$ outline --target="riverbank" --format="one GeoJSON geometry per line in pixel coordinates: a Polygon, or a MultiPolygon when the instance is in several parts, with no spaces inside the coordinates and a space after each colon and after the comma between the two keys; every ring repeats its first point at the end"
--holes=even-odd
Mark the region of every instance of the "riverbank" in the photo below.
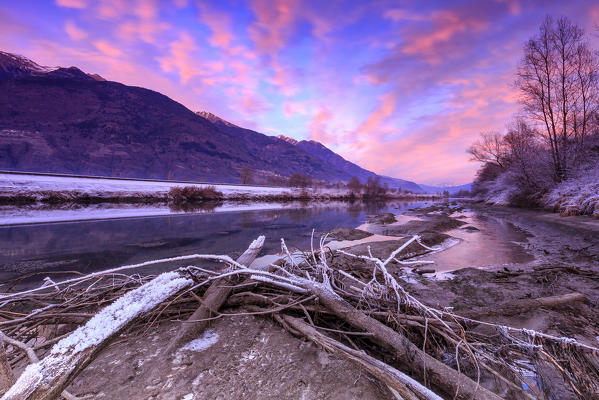
{"type": "MultiPolygon", "coordinates": [[[[167,181],[81,177],[34,174],[0,173],[0,205],[26,205],[33,206],[62,205],[66,204],[83,205],[104,203],[119,204],[166,204],[182,208],[198,203],[220,201],[236,201],[279,202],[305,200],[329,201],[338,200],[352,201],[362,197],[344,189],[279,187],[167,181]]],[[[440,195],[405,193],[388,193],[371,200],[431,200],[442,199],[440,195]]]]}
{"type": "MultiPolygon", "coordinates": [[[[466,331],[472,330],[478,339],[499,334],[494,324],[570,338],[589,346],[597,346],[599,316],[596,301],[599,296],[597,268],[599,245],[594,228],[579,229],[574,219],[567,224],[553,221],[538,213],[472,204],[445,203],[413,209],[400,213],[373,214],[359,229],[331,229],[326,244],[332,255],[327,258],[330,267],[359,277],[372,268],[372,262],[348,254],[385,259],[413,234],[420,234],[424,245],[434,250],[411,243],[399,257],[388,264],[388,270],[401,284],[404,289],[426,306],[453,312],[483,322],[465,326],[466,331]],[[399,262],[436,260],[439,255],[474,244],[468,237],[488,236],[488,219],[516,226],[523,232],[514,244],[531,256],[526,261],[489,265],[485,262],[486,254],[477,254],[478,263],[466,268],[437,270],[437,265],[406,265],[399,262]]],[[[195,307],[191,296],[158,322],[125,332],[80,374],[68,389],[73,393],[91,398],[150,398],[154,399],[249,398],[354,398],[383,399],[392,396],[387,386],[342,357],[326,352],[313,344],[300,341],[266,315],[252,315],[251,310],[240,307],[239,296],[228,302],[200,340],[187,349],[180,348],[173,357],[164,357],[163,350],[181,326],[181,320],[195,307]]],[[[483,370],[480,381],[481,385],[505,398],[523,398],[544,391],[559,399],[576,399],[577,395],[568,380],[540,359],[530,364],[521,364],[528,390],[519,393],[483,370]]],[[[314,325],[323,326],[329,318],[324,309],[313,313],[313,306],[305,304],[314,325]]],[[[369,337],[350,335],[338,339],[360,347],[369,337]]],[[[476,367],[465,362],[460,366],[472,379],[476,379],[476,367]]],[[[406,368],[391,357],[381,356],[384,361],[400,369],[406,368]]],[[[457,368],[449,352],[440,355],[453,368],[457,368]]],[[[268,260],[279,265],[286,253],[282,252],[268,260]]],[[[429,335],[434,330],[435,318],[429,318],[429,335]]],[[[335,329],[349,332],[357,329],[342,325],[335,329]]],[[[377,356],[384,354],[368,346],[368,353],[377,356]]],[[[402,321],[405,330],[414,322],[402,321]]],[[[538,337],[534,342],[539,345],[544,342],[538,337]]]]}
{"type": "Polygon", "coordinates": [[[536,194],[522,194],[517,186],[503,182],[501,177],[493,181],[485,182],[480,185],[483,193],[477,196],[477,200],[482,201],[489,205],[508,206],[523,206],[534,205],[558,213],[562,216],[574,216],[583,215],[599,219],[599,167],[596,166],[582,171],[576,176],[561,182],[548,189],[536,194]]]}

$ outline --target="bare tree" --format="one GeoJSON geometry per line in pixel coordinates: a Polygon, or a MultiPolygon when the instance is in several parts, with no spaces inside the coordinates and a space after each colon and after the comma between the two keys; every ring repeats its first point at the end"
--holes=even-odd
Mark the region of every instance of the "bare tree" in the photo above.
{"type": "Polygon", "coordinates": [[[541,131],[550,148],[555,180],[560,181],[567,177],[569,169],[576,160],[572,145],[580,145],[588,131],[590,116],[597,108],[596,84],[598,67],[596,57],[590,49],[582,29],[565,17],[555,20],[548,16],[541,26],[539,33],[525,44],[524,53],[517,74],[516,85],[521,92],[524,111],[529,118],[542,126],[541,131]]]}
{"type": "Polygon", "coordinates": [[[501,134],[497,132],[489,132],[487,133],[481,133],[481,137],[478,141],[471,145],[467,151],[472,155],[472,160],[487,163],[493,163],[504,169],[507,167],[506,162],[507,154],[508,150],[501,134]]]}
{"type": "Polygon", "coordinates": [[[247,166],[244,166],[241,171],[240,174],[240,182],[243,184],[249,184],[253,183],[254,178],[254,174],[252,170],[252,169],[247,166]]]}
{"type": "Polygon", "coordinates": [[[291,187],[296,187],[305,188],[311,185],[312,183],[312,177],[308,175],[304,175],[299,173],[295,173],[289,177],[288,184],[291,187]]]}
{"type": "Polygon", "coordinates": [[[373,177],[375,178],[369,177],[364,187],[364,192],[363,197],[368,198],[375,198],[380,197],[385,195],[387,189],[381,185],[379,176],[373,177]]]}
{"type": "Polygon", "coordinates": [[[506,163],[511,169],[522,177],[523,183],[532,189],[538,189],[539,185],[537,177],[538,173],[535,169],[536,165],[535,160],[538,159],[534,153],[540,149],[535,140],[535,132],[523,119],[517,119],[512,125],[508,127],[508,133],[501,139],[506,149],[506,163]]]}
{"type": "Polygon", "coordinates": [[[347,184],[347,186],[350,191],[355,194],[359,194],[360,193],[362,189],[362,185],[358,178],[354,176],[353,176],[347,184]]]}

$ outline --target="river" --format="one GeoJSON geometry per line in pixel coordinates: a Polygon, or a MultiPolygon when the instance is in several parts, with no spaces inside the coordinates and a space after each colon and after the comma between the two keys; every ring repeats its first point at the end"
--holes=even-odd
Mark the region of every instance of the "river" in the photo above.
{"type": "MultiPolygon", "coordinates": [[[[280,252],[280,239],[284,237],[288,245],[302,249],[310,249],[311,232],[314,228],[316,244],[321,233],[335,227],[357,227],[366,221],[368,215],[386,212],[400,213],[408,208],[426,206],[431,202],[348,203],[336,203],[246,204],[229,205],[225,208],[219,206],[190,212],[174,211],[168,208],[113,207],[65,210],[30,210],[5,207],[0,210],[0,281],[36,272],[59,271],[70,271],[89,272],[121,265],[194,253],[240,255],[251,241],[260,235],[266,236],[263,254],[280,252]],[[23,223],[23,221],[44,221],[37,223],[23,223]]],[[[151,273],[174,267],[161,265],[145,269],[144,273],[151,273]]]]}
{"type": "MultiPolygon", "coordinates": [[[[90,208],[49,210],[34,210],[6,207],[0,208],[0,281],[5,282],[14,278],[37,273],[59,277],[72,270],[85,273],[123,265],[189,254],[227,254],[234,257],[242,253],[250,242],[260,235],[265,235],[266,239],[262,254],[272,254],[280,251],[280,239],[284,238],[290,248],[309,249],[313,229],[315,244],[322,233],[336,227],[368,228],[368,216],[388,212],[398,215],[409,213],[410,209],[429,206],[432,202],[393,201],[386,203],[273,203],[267,204],[253,203],[221,205],[187,212],[158,207],[100,206],[90,208]]],[[[465,221],[467,225],[445,232],[458,240],[447,250],[425,257],[436,262],[436,271],[449,271],[467,267],[511,266],[532,263],[539,257],[529,250],[531,235],[511,222],[516,214],[522,220],[538,222],[542,212],[508,210],[497,212],[481,206],[470,208],[466,202],[465,209],[453,215],[465,221]]],[[[143,274],[159,272],[182,265],[178,263],[157,265],[136,271],[143,274]]],[[[561,228],[552,225],[545,230],[559,236],[561,228]]],[[[398,217],[399,223],[405,218],[410,219],[415,217],[398,217]]],[[[539,235],[531,240],[543,239],[539,235]]]]}

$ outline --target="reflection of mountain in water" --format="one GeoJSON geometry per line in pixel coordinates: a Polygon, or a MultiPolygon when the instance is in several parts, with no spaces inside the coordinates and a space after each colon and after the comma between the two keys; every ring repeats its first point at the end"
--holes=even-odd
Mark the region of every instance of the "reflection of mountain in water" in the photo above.
{"type": "MultiPolygon", "coordinates": [[[[408,203],[352,203],[299,208],[207,214],[186,214],[166,216],[17,226],[0,227],[0,270],[12,276],[30,272],[46,270],[76,270],[86,272],[105,268],[186,254],[202,253],[239,255],[253,239],[262,234],[267,235],[263,253],[274,253],[280,251],[280,238],[284,237],[289,245],[300,248],[309,248],[312,228],[317,235],[334,227],[356,227],[365,221],[366,215],[406,208],[408,203]]],[[[145,270],[151,272],[166,269],[163,265],[145,270]]],[[[6,274],[0,273],[0,278],[8,278],[6,274]]]]}

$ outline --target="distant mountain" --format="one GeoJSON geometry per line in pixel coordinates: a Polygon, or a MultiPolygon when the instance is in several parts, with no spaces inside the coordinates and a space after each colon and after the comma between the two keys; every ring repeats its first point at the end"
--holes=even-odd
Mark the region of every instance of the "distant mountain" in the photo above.
{"type": "Polygon", "coordinates": [[[448,191],[451,196],[461,190],[465,190],[470,191],[472,186],[472,183],[462,185],[454,186],[432,186],[421,184],[418,185],[426,192],[429,193],[436,193],[446,191],[448,191]]]}
{"type": "Polygon", "coordinates": [[[88,79],[102,81],[106,80],[98,74],[88,74],[75,67],[64,68],[62,67],[53,67],[41,66],[33,61],[22,56],[0,51],[0,80],[30,77],[44,77],[84,79],[88,79]]]}
{"type": "MultiPolygon", "coordinates": [[[[285,142],[285,146],[292,145],[309,155],[314,156],[323,161],[335,170],[343,171],[348,178],[342,179],[346,181],[354,176],[364,183],[369,178],[373,178],[378,175],[348,161],[319,142],[312,140],[304,140],[300,141],[283,135],[279,135],[270,139],[279,139],[279,146],[283,144],[281,142],[285,142]]],[[[211,113],[203,111],[197,113],[212,122],[221,129],[243,136],[249,132],[256,133],[240,127],[222,119],[211,113]]],[[[400,187],[405,190],[410,190],[416,192],[423,192],[420,186],[413,182],[383,176],[379,176],[383,184],[386,183],[391,187],[400,187]]]]}
{"type": "MultiPolygon", "coordinates": [[[[315,155],[334,167],[344,171],[352,176],[356,176],[361,182],[365,182],[369,178],[373,178],[378,175],[348,161],[341,156],[327,148],[319,142],[311,140],[296,141],[296,146],[310,154],[315,155]]],[[[387,184],[391,187],[400,187],[404,190],[409,190],[415,192],[423,192],[419,185],[413,182],[400,179],[383,176],[379,176],[383,184],[387,184]]]]}
{"type": "MultiPolygon", "coordinates": [[[[207,112],[194,113],[182,105],[155,91],[108,81],[97,75],[88,74],[75,67],[65,68],[44,67],[24,57],[0,51],[0,169],[129,177],[211,181],[232,183],[239,182],[241,168],[250,167],[257,178],[262,179],[273,175],[287,177],[295,173],[302,173],[327,182],[346,181],[355,175],[364,181],[375,174],[347,161],[318,142],[304,141],[269,136],[237,126],[207,112]]],[[[417,185],[411,182],[382,177],[389,185],[417,191],[417,185]]]]}

